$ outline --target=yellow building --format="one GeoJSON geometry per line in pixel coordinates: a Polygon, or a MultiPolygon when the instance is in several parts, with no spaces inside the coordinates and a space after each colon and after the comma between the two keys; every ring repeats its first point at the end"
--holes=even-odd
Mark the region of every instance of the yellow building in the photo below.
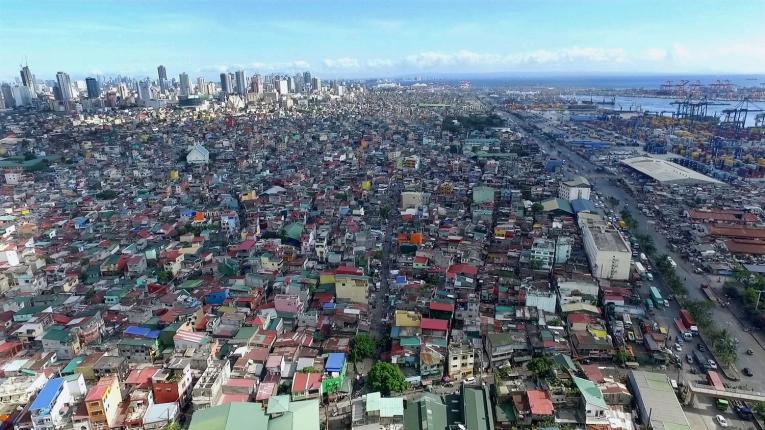
{"type": "Polygon", "coordinates": [[[103,377],[94,387],[89,390],[85,399],[87,412],[88,412],[91,427],[95,429],[100,428],[109,428],[114,426],[118,415],[119,405],[122,400],[122,395],[117,377],[115,376],[103,377]]]}
{"type": "Polygon", "coordinates": [[[368,303],[369,278],[366,276],[346,274],[335,274],[335,282],[336,296],[338,300],[345,300],[357,303],[368,303]]]}
{"type": "Polygon", "coordinates": [[[396,310],[395,315],[395,326],[402,328],[419,328],[421,324],[421,316],[418,312],[401,310],[396,310]]]}

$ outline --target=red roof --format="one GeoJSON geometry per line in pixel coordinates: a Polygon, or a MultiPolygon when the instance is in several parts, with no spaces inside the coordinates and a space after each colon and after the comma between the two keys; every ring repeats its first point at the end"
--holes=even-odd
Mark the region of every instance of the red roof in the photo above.
{"type": "Polygon", "coordinates": [[[85,399],[86,402],[97,401],[102,400],[108,388],[112,384],[113,380],[111,377],[102,378],[94,387],[89,390],[85,399]]]}
{"type": "Polygon", "coordinates": [[[322,382],[322,375],[319,373],[296,373],[293,378],[291,393],[301,393],[305,391],[312,390],[316,390],[321,388],[322,382]]]}
{"type": "Polygon", "coordinates": [[[478,271],[477,267],[467,264],[454,264],[448,267],[447,273],[447,277],[454,277],[458,275],[465,275],[473,277],[477,275],[478,271]]]}
{"type": "Polygon", "coordinates": [[[421,329],[426,330],[435,330],[444,331],[444,332],[448,331],[448,320],[435,319],[423,318],[421,320],[421,329]]]}
{"type": "Polygon", "coordinates": [[[734,239],[732,240],[725,241],[725,245],[728,250],[732,253],[737,254],[742,254],[765,255],[765,242],[749,240],[738,240],[734,239]]]}
{"type": "Polygon", "coordinates": [[[738,227],[730,226],[720,226],[714,225],[709,227],[709,234],[713,236],[717,236],[746,239],[765,239],[765,228],[738,227]]]}
{"type": "Polygon", "coordinates": [[[602,373],[600,370],[598,365],[580,365],[587,379],[597,384],[604,382],[604,378],[602,373]]]}
{"type": "Polygon", "coordinates": [[[453,312],[455,307],[454,308],[454,304],[439,302],[437,302],[431,301],[429,305],[429,310],[440,311],[453,312]]]}
{"type": "Polygon", "coordinates": [[[529,404],[532,415],[539,416],[546,416],[553,415],[553,405],[546,392],[541,390],[529,390],[527,392],[529,404]]]}
{"type": "Polygon", "coordinates": [[[151,379],[159,370],[154,368],[150,367],[149,368],[139,369],[132,370],[125,381],[125,384],[136,385],[140,388],[148,387],[151,383],[151,379]]]}

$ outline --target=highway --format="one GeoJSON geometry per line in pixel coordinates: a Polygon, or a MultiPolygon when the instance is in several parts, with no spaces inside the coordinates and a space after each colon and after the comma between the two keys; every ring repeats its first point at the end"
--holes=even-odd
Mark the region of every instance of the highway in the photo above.
{"type": "MultiPolygon", "coordinates": [[[[700,288],[702,282],[719,286],[717,276],[710,278],[694,273],[693,267],[678,254],[669,251],[667,240],[649,221],[641,212],[634,210],[639,202],[628,194],[614,181],[609,180],[607,175],[596,173],[596,166],[564,146],[556,144],[543,137],[531,135],[547,152],[557,151],[560,158],[567,160],[565,171],[571,176],[578,174],[590,178],[597,193],[604,198],[612,197],[621,203],[614,209],[617,214],[625,204],[632,208],[631,213],[638,224],[640,233],[649,235],[654,241],[657,255],[666,254],[671,256],[678,265],[676,271],[680,279],[685,280],[689,298],[696,300],[707,300],[700,288]],[[574,168],[578,173],[572,172],[574,168]]],[[[754,374],[753,378],[740,375],[741,380],[738,384],[745,384],[760,392],[765,392],[765,351],[751,334],[735,319],[727,308],[716,306],[712,309],[712,318],[716,323],[718,328],[726,328],[734,338],[739,339],[738,350],[738,360],[736,364],[737,369],[749,368],[754,374]],[[756,353],[750,356],[744,352],[750,348],[756,353]]],[[[675,301],[671,307],[672,311],[679,310],[675,301]]],[[[663,289],[662,294],[671,295],[670,291],[663,289]]],[[[674,312],[673,318],[678,317],[674,312]]]]}

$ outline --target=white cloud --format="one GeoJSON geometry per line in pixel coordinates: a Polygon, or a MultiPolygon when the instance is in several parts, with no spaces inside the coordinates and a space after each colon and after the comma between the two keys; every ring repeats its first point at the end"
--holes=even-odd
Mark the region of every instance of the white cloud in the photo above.
{"type": "Polygon", "coordinates": [[[324,59],[323,62],[324,66],[330,69],[357,69],[361,67],[361,64],[358,59],[354,58],[346,57],[334,59],[324,59]]]}
{"type": "Polygon", "coordinates": [[[661,61],[665,60],[669,57],[669,53],[667,50],[659,48],[648,48],[645,53],[645,59],[652,61],[661,61]]]}
{"type": "Polygon", "coordinates": [[[388,59],[383,59],[378,58],[374,59],[368,59],[365,63],[367,67],[375,69],[380,68],[388,68],[393,66],[396,64],[395,61],[388,59]]]}

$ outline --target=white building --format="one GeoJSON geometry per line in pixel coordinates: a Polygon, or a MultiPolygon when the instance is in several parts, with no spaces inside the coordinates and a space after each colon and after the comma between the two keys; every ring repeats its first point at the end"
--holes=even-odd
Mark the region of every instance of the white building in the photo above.
{"type": "Polygon", "coordinates": [[[565,200],[570,201],[578,199],[583,199],[590,200],[591,185],[586,178],[579,176],[571,180],[567,181],[562,181],[559,186],[559,192],[558,197],[565,200]]]}
{"type": "Polygon", "coordinates": [[[30,410],[33,426],[37,430],[53,430],[63,428],[67,423],[64,421],[68,418],[67,409],[76,404],[76,399],[83,397],[87,389],[82,375],[78,374],[76,376],[55,378],[49,381],[40,392],[30,407],[30,410]]]}
{"type": "Polygon", "coordinates": [[[625,280],[629,278],[631,259],[631,251],[629,245],[617,231],[601,219],[590,217],[579,220],[582,233],[584,247],[594,276],[601,279],[625,280]]]}
{"type": "Polygon", "coordinates": [[[187,155],[186,160],[188,164],[209,164],[209,152],[203,145],[199,144],[195,144],[192,148],[187,155]]]}

